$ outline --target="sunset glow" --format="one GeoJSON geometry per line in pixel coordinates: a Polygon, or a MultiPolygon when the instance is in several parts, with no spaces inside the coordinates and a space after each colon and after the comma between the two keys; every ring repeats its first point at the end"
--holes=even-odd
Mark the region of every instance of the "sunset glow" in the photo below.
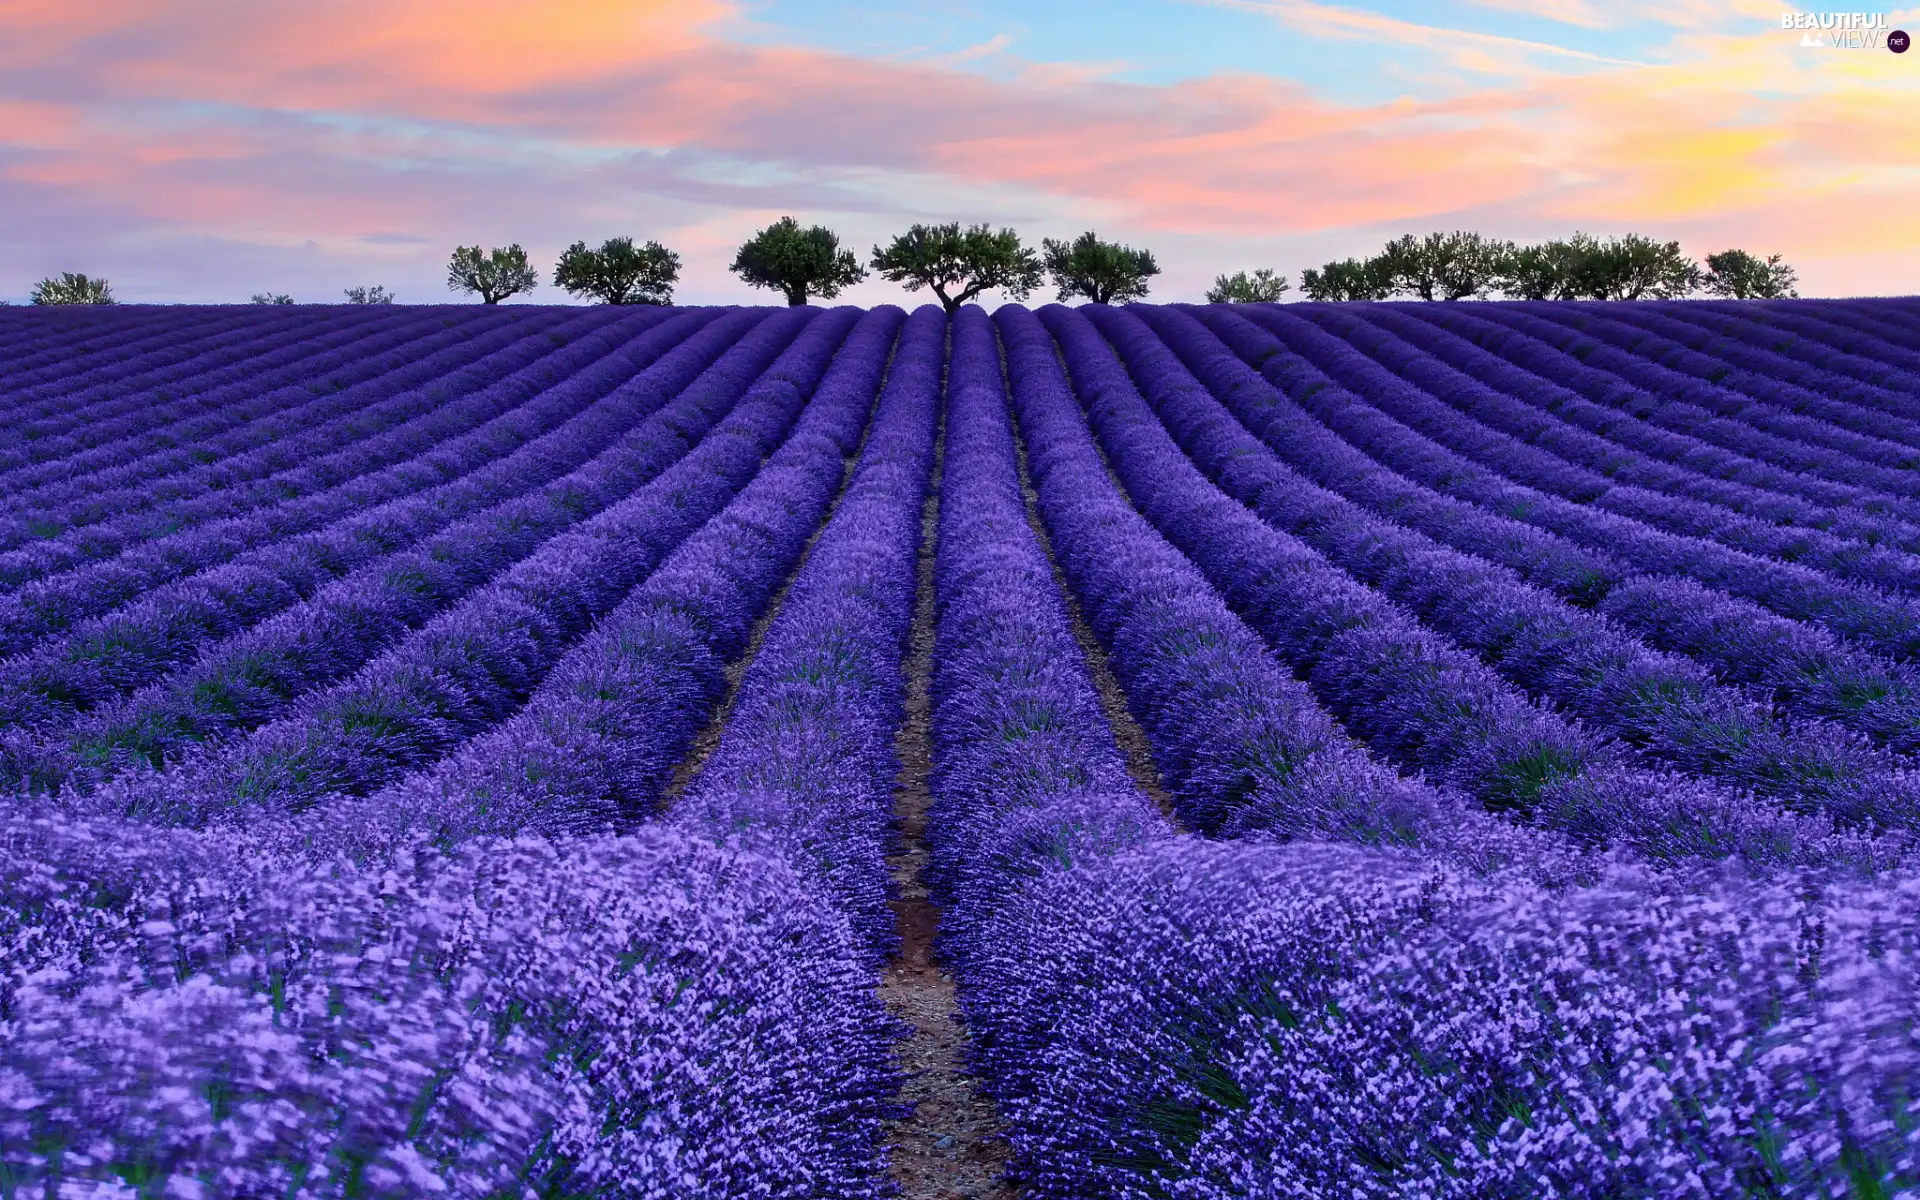
{"type": "MultiPolygon", "coordinates": [[[[266,288],[324,301],[349,284],[384,282],[410,301],[445,301],[438,265],[455,242],[522,243],[545,264],[569,241],[625,234],[662,240],[685,255],[683,301],[742,301],[752,295],[724,269],[740,236],[772,215],[793,211],[864,246],[916,219],[1012,223],[1033,239],[1087,229],[1157,249],[1166,270],[1154,297],[1194,300],[1216,271],[1271,265],[1285,272],[1370,249],[1397,233],[1459,227],[1511,238],[1634,231],[1679,240],[1696,257],[1731,245],[1790,258],[1807,294],[1911,293],[1920,274],[1920,55],[1804,44],[1772,2],[1605,4],[1574,0],[1340,4],[1311,0],[1060,2],[1043,15],[997,0],[961,8],[805,0],[328,0],[302,5],[210,0],[0,1],[0,295],[20,300],[34,278],[64,269],[108,274],[127,300],[224,301],[266,288]]],[[[896,287],[869,281],[853,300],[899,299],[896,287]]],[[[1920,10],[1887,10],[1890,28],[1920,26],[1920,10]]]]}

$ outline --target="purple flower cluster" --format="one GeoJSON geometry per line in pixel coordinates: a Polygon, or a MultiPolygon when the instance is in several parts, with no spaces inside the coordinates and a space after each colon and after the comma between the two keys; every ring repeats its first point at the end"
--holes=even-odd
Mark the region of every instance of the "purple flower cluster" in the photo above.
{"type": "Polygon", "coordinates": [[[341,396],[359,382],[398,370],[413,370],[422,381],[431,376],[414,364],[477,334],[494,322],[415,320],[382,323],[371,330],[354,330],[329,340],[345,342],[336,349],[298,355],[276,370],[249,370],[243,380],[219,389],[211,413],[98,446],[21,471],[0,474],[9,492],[0,544],[10,548],[28,537],[44,537],[114,516],[134,505],[149,505],[212,486],[222,476],[197,473],[222,459],[272,446],[278,452],[264,461],[298,462],[300,445],[283,441],[307,436],[316,422],[335,420],[353,410],[362,398],[341,396]],[[27,507],[39,510],[30,524],[19,515],[27,507]]]}
{"type": "MultiPolygon", "coordinates": [[[[1596,368],[1614,382],[1613,399],[1625,392],[1631,414],[1665,428],[1694,435],[1738,453],[1761,459],[1784,469],[1842,483],[1858,485],[1881,494],[1887,510],[1912,520],[1919,509],[1920,480],[1904,467],[1876,462],[1885,446],[1814,418],[1801,417],[1635,355],[1587,334],[1514,307],[1495,305],[1477,311],[1494,321],[1568,353],[1596,368]]],[[[1906,462],[1911,450],[1893,457],[1906,462]]]]}
{"type": "Polygon", "coordinates": [[[358,856],[382,853],[422,835],[444,843],[479,835],[596,833],[617,830],[653,816],[663,789],[726,686],[725,668],[742,654],[752,625],[789,575],[843,482],[845,464],[856,452],[904,313],[886,307],[865,315],[847,338],[792,433],[738,497],[682,545],[554,667],[537,691],[511,719],[417,775],[363,801],[331,804],[304,822],[307,838],[332,842],[358,856]]]}
{"type": "MultiPolygon", "coordinates": [[[[1869,528],[1834,508],[1795,503],[1789,498],[1732,484],[1714,488],[1706,477],[1633,453],[1568,425],[1443,363],[1429,349],[1450,336],[1393,312],[1369,313],[1366,321],[1345,310],[1310,311],[1307,318],[1392,373],[1383,377],[1350,353],[1321,357],[1306,353],[1335,379],[1372,397],[1384,411],[1459,455],[1514,481],[1675,534],[1709,539],[1738,550],[1813,567],[1840,577],[1907,591],[1920,590],[1920,571],[1908,549],[1920,549],[1920,528],[1879,518],[1869,528]]],[[[1534,515],[1532,504],[1508,507],[1534,515]]]]}
{"type": "MultiPolygon", "coordinates": [[[[1733,551],[1699,538],[1675,536],[1508,481],[1437,445],[1392,416],[1395,403],[1419,404],[1418,393],[1312,325],[1267,313],[1261,324],[1289,328],[1289,341],[1318,342],[1321,351],[1343,358],[1354,371],[1369,376],[1366,392],[1395,397],[1374,405],[1337,386],[1306,357],[1268,371],[1270,380],[1353,447],[1399,476],[1401,493],[1433,513],[1425,522],[1446,531],[1452,545],[1505,563],[1576,601],[1591,603],[1616,579],[1633,572],[1693,577],[1797,619],[1809,620],[1894,657],[1910,657],[1920,649],[1920,601],[1887,595],[1874,587],[1842,583],[1816,570],[1733,551]],[[1471,505],[1493,515],[1477,518],[1471,505]],[[1457,503],[1435,503],[1443,495],[1457,503]]],[[[1213,316],[1209,320],[1258,356],[1261,340],[1231,333],[1232,316],[1213,316]]]]}
{"type": "MultiPolygon", "coordinates": [[[[0,740],[10,750],[0,771],[47,789],[73,779],[76,770],[94,781],[136,759],[163,766],[185,747],[248,729],[276,715],[307,690],[333,682],[551,537],[630,493],[662,472],[721,414],[726,397],[686,387],[757,319],[744,313],[720,319],[674,346],[683,330],[666,325],[635,343],[635,353],[661,359],[566,421],[501,456],[484,440],[467,451],[476,469],[313,533],[285,539],[223,567],[195,575],[52,640],[0,670],[0,708],[23,729],[0,740]]],[[[524,407],[537,410],[549,399],[562,411],[578,404],[563,386],[524,407]]]]}
{"type": "Polygon", "coordinates": [[[1909,413],[1913,396],[1855,382],[1837,372],[1779,355],[1770,347],[1735,347],[1730,358],[1724,347],[1709,342],[1706,351],[1691,343],[1703,342],[1694,327],[1652,311],[1637,315],[1629,304],[1571,314],[1551,305],[1529,305],[1524,309],[1623,349],[1666,370],[1695,378],[1764,406],[1758,410],[1740,400],[1717,396],[1714,410],[1806,443],[1826,444],[1859,460],[1902,471],[1920,464],[1914,449],[1920,442],[1920,426],[1909,413]]]}
{"type": "MultiPolygon", "coordinates": [[[[1499,563],[1448,548],[1414,528],[1425,511],[1448,510],[1456,535],[1447,538],[1495,554],[1501,518],[1455,501],[1422,499],[1420,491],[1328,432],[1187,315],[1163,310],[1148,317],[1167,344],[1239,421],[1207,420],[1222,404],[1201,390],[1188,405],[1155,407],[1171,433],[1215,480],[1271,523],[1295,533],[1343,569],[1407,607],[1427,624],[1476,652],[1519,685],[1622,740],[1653,764],[1723,781],[1850,824],[1907,829],[1920,813],[1920,777],[1844,729],[1811,720],[1790,726],[1689,659],[1654,651],[1607,620],[1521,580],[1499,563]],[[1407,526],[1374,513],[1391,513],[1407,526]]],[[[1237,319],[1221,314],[1209,323],[1233,336],[1237,319]]]]}
{"type": "Polygon", "coordinates": [[[977,938],[1001,903],[1036,876],[1173,834],[1173,826],[1132,783],[1085,664],[1046,552],[1028,521],[1008,411],[1008,397],[993,324],[979,309],[967,307],[953,321],[934,585],[936,624],[932,677],[933,803],[928,822],[929,887],[942,909],[941,947],[964,970],[976,954],[977,938]]]}
{"type": "Polygon", "coordinates": [[[1914,394],[1916,387],[1909,373],[1920,364],[1920,345],[1909,322],[1905,330],[1890,309],[1884,318],[1874,307],[1854,304],[1812,305],[1785,304],[1760,306],[1717,303],[1662,308],[1660,313],[1753,346],[1762,346],[1778,354],[1842,373],[1878,387],[1914,394]]]}
{"type": "MultiPolygon", "coordinates": [[[[397,840],[364,867],[328,856],[357,839],[269,812],[243,830],[167,830],[14,803],[0,822],[12,865],[0,978],[0,1074],[10,1122],[0,1133],[10,1180],[65,1189],[129,1178],[169,1194],[372,1194],[879,1197],[886,1187],[878,1134],[898,1082],[887,1048],[894,1035],[839,899],[816,887],[814,861],[788,865],[666,829],[574,840],[472,838],[439,850],[397,840]]],[[[489,649],[480,639],[515,636],[512,619],[537,604],[558,605],[541,634],[613,605],[622,577],[644,572],[749,478],[753,496],[695,535],[699,553],[675,558],[673,612],[712,616],[715,653],[735,652],[760,604],[716,589],[757,583],[764,602],[823,514],[859,441],[901,314],[802,310],[773,315],[716,364],[626,437],[621,470],[666,469],[661,478],[526,560],[564,550],[470,620],[413,681],[443,679],[451,653],[501,654],[525,671],[540,667],[524,648],[489,649]],[[776,545],[786,546],[788,566],[736,558],[776,545]],[[756,474],[798,416],[797,433],[756,474]]],[[[912,484],[906,527],[915,534],[930,461],[945,320],[933,309],[921,316],[873,440],[864,525],[850,525],[834,555],[849,583],[812,603],[844,612],[862,594],[875,506],[888,485],[912,484]]],[[[488,829],[486,795],[454,788],[445,803],[472,808],[446,843],[488,829]]],[[[915,538],[906,542],[906,608],[911,609],[915,538]]],[[[831,771],[848,735],[816,751],[831,771]]],[[[392,759],[396,749],[375,739],[356,748],[392,759]]]]}
{"type": "Polygon", "coordinates": [[[874,1141],[892,1089],[884,1012],[853,955],[846,922],[781,864],[659,830],[582,842],[485,841],[448,854],[422,853],[367,873],[276,858],[233,836],[11,814],[0,822],[0,1156],[11,1188],[71,1194],[381,1196],[619,1195],[650,1198],[880,1196],[874,1141]]]}
{"type": "MultiPolygon", "coordinates": [[[[31,517],[15,524],[15,548],[0,554],[0,586],[12,591],[26,584],[185,535],[214,521],[261,514],[270,535],[297,532],[302,517],[311,522],[311,502],[288,509],[291,501],[311,501],[311,492],[350,483],[352,470],[377,470],[406,445],[390,433],[419,416],[419,401],[405,397],[368,405],[369,394],[400,392],[402,382],[428,382],[443,372],[415,363],[325,398],[347,409],[334,421],[302,404],[264,424],[287,424],[260,449],[223,461],[212,442],[194,442],[183,449],[198,465],[168,478],[140,478],[129,488],[110,488],[115,477],[95,471],[70,483],[84,498],[79,505],[57,505],[42,497],[31,498],[31,517]],[[80,526],[55,533],[56,526],[80,526]]],[[[584,345],[605,348],[618,342],[618,332],[605,330],[579,339],[584,345]]],[[[482,429],[517,416],[509,413],[485,423],[482,429]]]]}
{"type": "Polygon", "coordinates": [[[1920,503],[1903,456],[1920,450],[1920,304],[1882,303],[1184,307],[924,309],[0,312],[0,1057],[0,1193],[72,1196],[858,1197],[891,1196],[886,1143],[903,1078],[876,971],[898,944],[893,881],[921,801],[936,953],[958,987],[970,1068],[1005,1124],[1013,1182],[1032,1198],[1920,1196],[1920,876],[1916,875],[1920,503]]]}
{"type": "MultiPolygon", "coordinates": [[[[399,410],[407,419],[374,438],[302,466],[306,500],[258,515],[215,522],[137,547],[130,552],[28,584],[0,598],[0,651],[10,652],[131,599],[167,581],[216,565],[271,541],[450,480],[470,468],[457,446],[463,434],[484,432],[484,426],[565,377],[539,371],[535,365],[556,348],[545,338],[503,336],[503,343],[481,359],[397,397],[399,410]]],[[[597,356],[589,349],[583,362],[597,356]]]]}
{"type": "Polygon", "coordinates": [[[893,742],[905,708],[904,661],[915,602],[923,518],[934,465],[948,322],[942,309],[929,305],[916,310],[905,323],[857,466],[837,506],[781,603],[743,677],[721,739],[663,821],[689,834],[776,855],[792,865],[845,913],[867,961],[884,960],[896,943],[886,856],[896,844],[892,798],[899,765],[893,742]]]}
{"type": "Polygon", "coordinates": [[[1471,880],[1413,856],[1322,845],[1267,847],[1172,840],[1034,881],[981,941],[976,1020],[994,1028],[1029,1195],[1046,1198],[1316,1196],[1408,1197],[1895,1195],[1920,1184],[1920,1127],[1911,1086],[1920,1058],[1911,1016],[1920,974],[1913,880],[1829,887],[1705,878],[1664,883],[1616,870],[1591,886],[1555,892],[1511,879],[1471,880]]]}
{"type": "MultiPolygon", "coordinates": [[[[1400,332],[1442,360],[1533,410],[1537,420],[1563,424],[1597,438],[1599,447],[1634,452],[1633,468],[1646,472],[1649,484],[1684,492],[1765,520],[1815,526],[1858,541],[1899,545],[1915,526],[1888,514],[1889,500],[1852,484],[1825,480],[1779,467],[1690,434],[1664,428],[1635,415],[1658,402],[1567,353],[1473,313],[1384,306],[1366,318],[1400,332]]],[[[1595,468],[1613,477],[1623,468],[1602,465],[1595,468]]]]}
{"type": "MultiPolygon", "coordinates": [[[[261,335],[271,338],[273,330],[230,315],[202,339],[164,338],[156,352],[124,360],[118,367],[86,375],[71,371],[48,385],[23,389],[10,396],[9,413],[12,423],[0,441],[0,468],[12,471],[191,417],[199,407],[197,394],[206,386],[233,381],[261,362],[261,335]]],[[[308,325],[283,319],[276,324],[297,336],[313,332],[308,325]]]]}
{"type": "MultiPolygon", "coordinates": [[[[251,366],[239,379],[204,392],[212,411],[29,468],[0,475],[11,490],[5,506],[11,514],[30,506],[66,518],[49,524],[84,524],[118,513],[130,505],[171,497],[180,486],[170,476],[214,465],[221,459],[305,435],[314,422],[341,418],[353,408],[339,394],[387,372],[416,370],[422,382],[431,376],[416,366],[499,324],[499,318],[449,322],[407,318],[354,329],[331,340],[343,346],[295,355],[274,370],[251,366]],[[148,498],[133,494],[132,484],[151,482],[148,498]]],[[[16,544],[22,529],[11,521],[6,528],[6,545],[16,544]]]]}
{"type": "MultiPolygon", "coordinates": [[[[1233,836],[1259,830],[1266,836],[1425,845],[1440,853],[1479,863],[1526,859],[1550,874],[1565,868],[1551,841],[1472,808],[1458,796],[1396,774],[1365,755],[1301,683],[1275,663],[1258,636],[1233,614],[1202,573],[1135,510],[1113,485],[1059,364],[1054,340],[1034,315],[1010,305],[996,313],[1039,504],[1057,557],[1113,663],[1182,819],[1200,832],[1233,836]]],[[[1113,362],[1104,344],[1069,338],[1057,346],[1076,382],[1094,363],[1091,349],[1113,362]]],[[[1534,743],[1519,750],[1554,763],[1562,747],[1534,743]]]]}
{"type": "Polygon", "coordinates": [[[297,811],[332,794],[365,795],[434,759],[517,710],[559,656],[701,523],[718,511],[758,468],[764,455],[784,436],[852,320],[852,313],[820,317],[811,309],[780,314],[759,324],[686,392],[714,411],[732,410],[688,453],[639,490],[554,538],[379,655],[347,680],[303,698],[291,712],[228,744],[215,744],[165,772],[142,770],[120,777],[82,802],[87,809],[188,824],[297,811]]]}
{"type": "MultiPolygon", "coordinates": [[[[1769,600],[1774,608],[1817,620],[1830,608],[1842,608],[1847,617],[1826,622],[1850,634],[1869,621],[1880,632],[1912,625],[1910,601],[1901,612],[1871,593],[1838,594],[1812,569],[1761,563],[1690,539],[1672,538],[1510,482],[1480,467],[1495,467],[1513,478],[1526,473],[1514,464],[1538,461],[1539,454],[1514,442],[1511,455],[1475,454],[1468,460],[1437,448],[1422,457],[1421,435],[1401,426],[1363,439],[1374,458],[1441,491],[1552,530],[1564,530],[1595,556],[1588,564],[1608,590],[1598,608],[1650,643],[1687,652],[1725,681],[1769,688],[1793,715],[1833,721],[1905,750],[1915,742],[1914,680],[1887,660],[1853,650],[1816,628],[1776,616],[1757,605],[1702,590],[1701,582],[1724,584],[1728,590],[1769,600]],[[1675,639],[1669,631],[1696,622],[1703,595],[1714,605],[1717,638],[1675,639]],[[1616,603],[1614,594],[1625,587],[1635,594],[1631,604],[1616,603]],[[1664,578],[1632,577],[1628,570],[1646,570],[1664,578]]],[[[1380,410],[1430,431],[1435,423],[1460,431],[1465,419],[1352,353],[1350,341],[1334,343],[1331,355],[1324,337],[1289,344],[1367,394],[1380,410]]],[[[1520,568],[1535,554],[1558,552],[1561,544],[1551,538],[1489,557],[1520,568]]],[[[1600,586],[1588,578],[1572,598],[1591,603],[1600,586]]],[[[1878,552],[1879,557],[1913,561],[1910,555],[1878,552]]],[[[1887,638],[1900,653],[1909,637],[1887,638]]],[[[1268,316],[1264,323],[1281,326],[1283,318],[1268,316]]]]}

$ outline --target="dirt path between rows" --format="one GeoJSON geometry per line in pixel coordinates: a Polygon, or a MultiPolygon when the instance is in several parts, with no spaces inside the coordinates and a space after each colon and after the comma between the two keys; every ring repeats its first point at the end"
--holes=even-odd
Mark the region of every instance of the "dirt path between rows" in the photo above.
{"type": "Polygon", "coordinates": [[[919,876],[929,857],[924,837],[930,800],[931,741],[929,688],[934,638],[934,547],[945,430],[936,450],[933,484],[924,510],[916,605],[907,661],[906,715],[895,745],[901,767],[895,790],[895,810],[902,842],[889,861],[899,896],[893,903],[902,944],[899,956],[885,966],[880,993],[890,1013],[913,1026],[912,1036],[899,1044],[896,1055],[907,1080],[899,1099],[911,1112],[888,1126],[891,1173],[907,1200],[1010,1200],[1018,1193],[1003,1178],[1009,1154],[995,1106],[977,1087],[965,1064],[966,1028],[961,1024],[954,983],[931,957],[939,916],[919,876]]]}
{"type": "Polygon", "coordinates": [[[1031,476],[1024,438],[1016,421],[1013,427],[1018,478],[1029,525],[1049,563],[1055,583],[1070,618],[1073,635],[1080,646],[1088,673],[1100,698],[1107,719],[1135,785],[1172,820],[1179,824],[1172,800],[1152,756],[1149,738],[1129,709],[1125,693],[1058,560],[1039,510],[1038,495],[1031,476]]]}

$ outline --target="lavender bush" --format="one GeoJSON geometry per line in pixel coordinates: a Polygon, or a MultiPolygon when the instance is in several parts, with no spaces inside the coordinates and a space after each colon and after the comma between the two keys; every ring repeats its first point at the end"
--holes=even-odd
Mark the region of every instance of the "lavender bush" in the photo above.
{"type": "Polygon", "coordinates": [[[897,310],[232,309],[0,312],[0,1164],[5,1196],[884,1197],[902,1070],[878,984],[896,946],[897,744],[931,747],[925,878],[966,1035],[964,1062],[1003,1120],[1013,1182],[1032,1198],[1920,1196],[1915,631],[1920,305],[1897,301],[1704,304],[897,310]],[[930,651],[930,714],[907,702],[910,667],[930,651]]]}

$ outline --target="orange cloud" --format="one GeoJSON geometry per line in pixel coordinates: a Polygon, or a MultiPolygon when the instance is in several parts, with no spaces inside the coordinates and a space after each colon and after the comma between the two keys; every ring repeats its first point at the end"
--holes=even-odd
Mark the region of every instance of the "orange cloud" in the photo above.
{"type": "MultiPolygon", "coordinates": [[[[1769,248],[1821,258],[1837,278],[1859,274],[1809,215],[1913,209],[1920,142],[1915,64],[1883,54],[1807,50],[1763,20],[1736,36],[1693,2],[1672,8],[1675,37],[1653,65],[1623,63],[1546,44],[1415,24],[1316,0],[1232,0],[1322,37],[1382,37],[1439,48],[1479,83],[1453,95],[1362,106],[1335,104],[1296,84],[1238,75],[1145,86],[1058,64],[988,76],[968,70],[969,53],[916,63],[727,40],[738,9],[723,0],[343,0],[295,6],[214,0],[0,0],[0,180],[212,235],[334,245],[395,231],[440,238],[493,211],[560,221],[662,211],[692,236],[727,238],[739,215],[806,207],[891,221],[933,213],[1008,220],[1006,211],[952,212],[961,193],[1047,216],[1061,234],[1099,219],[1135,239],[1165,232],[1230,246],[1247,238],[1328,240],[1349,229],[1359,251],[1382,229],[1467,224],[1498,234],[1577,227],[1771,237],[1769,248]]],[[[1628,11],[1580,0],[1481,0],[1581,26],[1628,11]]],[[[1876,222],[1872,254],[1920,247],[1912,223],[1876,222]]]]}

